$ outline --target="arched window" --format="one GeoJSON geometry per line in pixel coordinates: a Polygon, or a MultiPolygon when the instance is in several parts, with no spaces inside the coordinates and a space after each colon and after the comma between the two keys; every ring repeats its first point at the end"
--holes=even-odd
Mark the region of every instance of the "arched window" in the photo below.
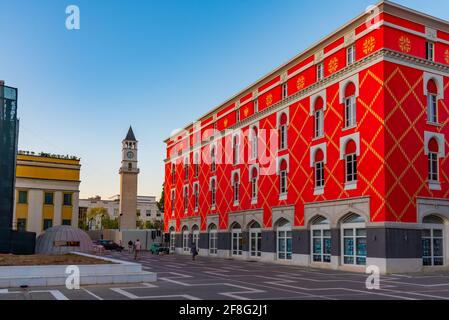
{"type": "Polygon", "coordinates": [[[354,83],[351,82],[347,84],[345,91],[345,98],[344,102],[345,106],[345,128],[350,128],[356,126],[356,96],[355,98],[356,89],[354,83]]]}
{"type": "Polygon", "coordinates": [[[437,216],[433,215],[432,216],[428,216],[423,219],[424,228],[422,231],[422,239],[423,261],[424,266],[444,266],[444,221],[437,216]]]}
{"type": "Polygon", "coordinates": [[[211,224],[209,227],[209,254],[214,255],[218,254],[217,253],[217,242],[218,238],[217,234],[218,234],[216,225],[215,224],[211,224]]]}
{"type": "Polygon", "coordinates": [[[367,233],[366,229],[365,220],[361,216],[354,214],[350,214],[343,219],[341,226],[342,246],[343,264],[350,265],[366,265],[367,249],[367,233]]]}
{"type": "Polygon", "coordinates": [[[282,196],[286,196],[288,191],[287,181],[288,165],[286,160],[284,159],[282,159],[279,165],[280,191],[280,195],[282,196]]]}
{"type": "Polygon", "coordinates": [[[171,193],[171,206],[172,216],[174,215],[175,211],[175,190],[172,190],[171,193]]]}
{"type": "Polygon", "coordinates": [[[197,178],[198,178],[199,174],[199,154],[197,153],[195,153],[194,158],[194,177],[197,178]]]}
{"type": "Polygon", "coordinates": [[[173,162],[171,172],[172,184],[175,184],[176,180],[176,167],[174,163],[173,162]]]}
{"type": "Polygon", "coordinates": [[[315,170],[315,189],[319,189],[324,187],[324,179],[325,181],[324,174],[324,154],[322,150],[318,149],[315,154],[314,168],[315,170]]]}
{"type": "Polygon", "coordinates": [[[242,255],[243,247],[243,241],[242,232],[240,224],[236,223],[232,225],[231,230],[232,228],[231,247],[231,251],[233,256],[240,256],[242,255]]]}
{"type": "Polygon", "coordinates": [[[284,150],[287,148],[288,136],[287,138],[288,130],[288,118],[286,114],[287,113],[282,113],[279,120],[279,137],[280,141],[279,142],[280,150],[284,150]]]}
{"type": "Polygon", "coordinates": [[[199,229],[197,225],[194,225],[192,228],[192,246],[195,246],[198,250],[199,246],[199,229]]]}
{"type": "Polygon", "coordinates": [[[188,209],[188,186],[184,186],[184,212],[187,213],[188,209]]]}
{"type": "Polygon", "coordinates": [[[321,216],[319,216],[313,219],[311,229],[312,261],[314,262],[331,263],[331,238],[330,221],[325,218],[321,216]]]}
{"type": "Polygon", "coordinates": [[[258,156],[258,128],[254,126],[251,130],[251,145],[250,143],[251,149],[251,158],[252,160],[256,160],[258,156]]]}
{"type": "Polygon", "coordinates": [[[172,229],[171,227],[169,231],[169,235],[170,243],[169,241],[170,250],[171,252],[175,252],[175,230],[172,226],[172,229]]]}
{"type": "Polygon", "coordinates": [[[290,223],[285,220],[281,220],[277,225],[276,231],[277,235],[277,258],[280,260],[292,260],[292,227],[290,223]]]}
{"type": "Polygon", "coordinates": [[[250,246],[250,256],[253,257],[260,257],[261,255],[261,242],[262,236],[261,231],[261,227],[259,223],[255,221],[253,221],[249,226],[250,246]]]}
{"type": "Polygon", "coordinates": [[[234,206],[239,204],[239,190],[240,178],[238,173],[234,173],[232,179],[233,190],[233,194],[234,206]]]}
{"type": "Polygon", "coordinates": [[[252,204],[253,204],[257,203],[258,195],[258,171],[256,167],[253,167],[253,168],[250,173],[251,177],[250,182],[251,180],[251,198],[252,204]]]}
{"type": "Polygon", "coordinates": [[[216,151],[215,146],[212,146],[211,151],[211,171],[214,172],[216,171],[216,151]]]}
{"type": "Polygon", "coordinates": [[[210,188],[211,194],[211,206],[213,210],[216,206],[216,179],[211,179],[211,184],[210,188]]]}
{"type": "Polygon", "coordinates": [[[357,147],[355,142],[352,139],[347,142],[345,149],[345,171],[346,183],[353,183],[357,182],[357,147]]]}
{"type": "Polygon", "coordinates": [[[427,84],[427,121],[434,124],[438,123],[438,89],[436,84],[434,80],[430,79],[427,84]]]}
{"type": "Polygon", "coordinates": [[[183,247],[183,251],[186,252],[190,252],[190,234],[187,227],[185,226],[182,230],[183,247]]]}
{"type": "Polygon", "coordinates": [[[433,138],[429,141],[428,148],[429,152],[428,153],[428,178],[430,182],[438,182],[439,180],[439,162],[438,158],[439,152],[439,148],[437,140],[433,138]]]}
{"type": "Polygon", "coordinates": [[[132,169],[132,163],[128,163],[128,171],[131,171],[132,169]]]}
{"type": "Polygon", "coordinates": [[[324,101],[322,97],[318,97],[315,102],[314,111],[314,137],[316,138],[320,138],[324,136],[324,101]]]}
{"type": "Polygon", "coordinates": [[[199,208],[199,186],[197,182],[193,187],[194,189],[194,211],[197,212],[199,208]]]}
{"type": "Polygon", "coordinates": [[[239,136],[237,135],[236,134],[233,138],[233,165],[237,165],[239,162],[239,136]]]}
{"type": "Polygon", "coordinates": [[[189,160],[190,159],[186,158],[184,160],[184,179],[187,181],[189,178],[189,163],[188,165],[189,160]]]}

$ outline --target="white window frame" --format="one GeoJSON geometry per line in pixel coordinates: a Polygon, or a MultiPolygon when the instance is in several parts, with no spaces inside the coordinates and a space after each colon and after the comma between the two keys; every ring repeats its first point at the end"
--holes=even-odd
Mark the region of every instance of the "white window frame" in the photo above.
{"type": "Polygon", "coordinates": [[[423,227],[423,231],[427,230],[430,231],[430,236],[426,236],[422,235],[422,240],[429,239],[430,241],[430,246],[431,244],[430,251],[431,255],[429,256],[424,256],[424,254],[422,258],[423,260],[423,266],[426,267],[441,267],[445,265],[445,229],[443,224],[425,224],[424,222],[423,227]],[[442,240],[442,244],[443,246],[442,250],[443,254],[442,256],[435,256],[434,253],[434,239],[438,239],[442,240]],[[438,237],[434,236],[434,231],[437,230],[442,232],[442,236],[438,237]],[[426,258],[431,259],[431,265],[424,265],[424,259],[426,258]],[[435,259],[442,259],[443,263],[442,265],[436,265],[435,263],[435,259]]]}
{"type": "Polygon", "coordinates": [[[243,252],[243,244],[242,229],[231,229],[231,255],[234,256],[242,256],[243,252]],[[234,244],[236,244],[236,249],[234,249],[234,244]]]}
{"type": "Polygon", "coordinates": [[[324,65],[323,63],[319,63],[318,65],[317,63],[317,71],[316,69],[317,75],[317,82],[322,81],[324,78],[324,65]]]}
{"type": "Polygon", "coordinates": [[[197,151],[194,155],[194,177],[197,178],[199,177],[199,154],[197,151]]]}
{"type": "Polygon", "coordinates": [[[190,238],[190,232],[188,230],[184,230],[183,232],[182,230],[183,247],[183,252],[186,253],[190,252],[190,246],[189,242],[190,238]]]}
{"type": "Polygon", "coordinates": [[[348,66],[354,64],[356,61],[356,49],[355,45],[349,45],[351,46],[347,47],[347,64],[348,66]]]}
{"type": "Polygon", "coordinates": [[[256,99],[258,98],[254,99],[254,113],[255,115],[258,111],[258,99],[256,99]]]}
{"type": "Polygon", "coordinates": [[[357,155],[356,153],[352,153],[350,154],[346,154],[345,157],[345,182],[347,185],[356,184],[358,180],[357,159],[357,155]],[[348,164],[351,163],[352,174],[348,172],[348,164]]]}
{"type": "Polygon", "coordinates": [[[319,162],[315,162],[314,167],[315,167],[314,172],[315,170],[314,174],[315,180],[314,178],[315,186],[315,191],[317,191],[321,189],[324,189],[325,184],[324,167],[324,161],[317,161],[319,162]],[[321,172],[321,176],[319,179],[318,174],[319,170],[321,172]]]}
{"type": "Polygon", "coordinates": [[[435,46],[434,42],[430,41],[426,41],[426,59],[429,61],[434,62],[435,60],[435,46]]]}
{"type": "Polygon", "coordinates": [[[188,200],[189,194],[188,185],[185,185],[183,188],[183,199],[184,213],[187,214],[188,210],[189,202],[189,198],[188,200]]]}
{"type": "Polygon", "coordinates": [[[438,119],[438,95],[429,93],[427,95],[427,122],[430,124],[434,124],[438,125],[439,124],[438,119]]]}
{"type": "Polygon", "coordinates": [[[210,180],[209,185],[209,189],[211,197],[211,210],[215,210],[216,208],[216,197],[217,185],[217,181],[216,177],[211,177],[210,180]],[[213,187],[213,180],[215,183],[215,187],[213,187]]]}
{"type": "Polygon", "coordinates": [[[257,160],[258,156],[258,150],[259,136],[258,131],[259,131],[257,126],[252,126],[250,130],[250,142],[251,140],[250,147],[250,160],[257,160]],[[255,130],[256,128],[257,132],[256,134],[255,130]]]}
{"type": "Polygon", "coordinates": [[[350,223],[344,224],[344,222],[341,226],[341,251],[342,265],[357,266],[366,266],[366,262],[367,256],[357,255],[357,238],[363,238],[367,239],[367,236],[357,236],[357,230],[362,230],[362,229],[366,231],[366,223],[350,223]],[[353,238],[353,255],[345,255],[345,238],[353,238]],[[352,228],[353,236],[345,236],[344,231],[352,228]],[[357,264],[357,258],[365,258],[365,264],[357,264]],[[353,258],[353,263],[345,263],[345,257],[353,258]]]}
{"type": "Polygon", "coordinates": [[[282,99],[286,99],[288,96],[288,82],[286,82],[282,84],[282,99]]]}
{"type": "Polygon", "coordinates": [[[345,99],[345,125],[344,129],[348,129],[356,127],[357,123],[356,118],[356,98],[353,94],[353,96],[347,97],[345,99]]]}
{"type": "Polygon", "coordinates": [[[262,236],[262,232],[260,228],[250,228],[249,231],[249,239],[250,237],[249,245],[250,257],[253,258],[260,258],[261,256],[261,248],[262,236]],[[255,245],[255,250],[253,250],[253,240],[255,245]]]}
{"type": "Polygon", "coordinates": [[[311,245],[310,256],[312,263],[323,263],[327,264],[332,262],[331,261],[332,253],[324,253],[325,245],[325,240],[330,240],[332,243],[332,239],[331,234],[327,235],[325,235],[325,231],[329,231],[330,234],[331,229],[329,224],[318,224],[316,225],[312,225],[311,228],[311,245]],[[321,251],[320,253],[315,253],[314,250],[314,240],[317,239],[320,241],[321,251]],[[320,235],[315,237],[314,232],[315,231],[319,231],[320,235]],[[320,261],[315,261],[315,256],[319,256],[320,257],[320,261]],[[329,261],[325,261],[325,257],[329,257],[329,261]]]}
{"type": "Polygon", "coordinates": [[[323,138],[324,136],[324,110],[322,107],[321,109],[314,111],[314,138],[316,139],[323,138]]]}
{"type": "Polygon", "coordinates": [[[290,224],[288,226],[278,227],[276,230],[276,254],[277,260],[288,261],[292,260],[293,252],[287,250],[288,246],[287,247],[288,239],[290,239],[291,247],[292,250],[292,243],[293,239],[292,232],[292,228],[290,224]],[[280,252],[280,245],[281,239],[284,243],[284,247],[286,249],[282,252],[280,252]],[[285,255],[283,256],[285,257],[281,258],[281,254],[285,255]],[[290,236],[286,235],[290,232],[290,236]]]}
{"type": "Polygon", "coordinates": [[[174,252],[176,247],[175,239],[176,235],[174,231],[171,231],[170,234],[170,242],[169,244],[171,253],[172,252],[174,252]]]}
{"type": "Polygon", "coordinates": [[[235,166],[239,165],[240,161],[240,142],[241,138],[239,134],[234,134],[232,137],[233,156],[233,166],[235,166]]]}
{"type": "Polygon", "coordinates": [[[288,155],[284,155],[286,156],[279,157],[277,161],[277,174],[279,177],[279,199],[280,201],[285,200],[287,200],[288,196],[288,183],[289,163],[289,159],[288,155]],[[287,161],[286,162],[287,166],[286,170],[281,170],[280,167],[283,160],[287,161]]]}
{"type": "Polygon", "coordinates": [[[192,244],[194,243],[198,251],[199,245],[199,239],[200,231],[198,229],[194,229],[196,230],[193,230],[192,235],[192,244]]]}
{"type": "Polygon", "coordinates": [[[171,206],[172,216],[176,215],[175,214],[176,198],[176,193],[175,189],[172,189],[171,192],[171,206]]]}
{"type": "Polygon", "coordinates": [[[212,255],[217,255],[218,250],[217,246],[218,238],[218,231],[215,227],[214,229],[209,229],[209,254],[212,255]]]}
{"type": "Polygon", "coordinates": [[[440,172],[439,174],[440,169],[438,153],[434,152],[429,152],[428,155],[428,179],[430,184],[435,183],[439,183],[440,179],[440,172]],[[432,178],[436,175],[436,180],[432,178]]]}
{"type": "Polygon", "coordinates": [[[217,154],[217,149],[215,145],[212,145],[211,148],[210,152],[211,158],[211,172],[216,172],[217,168],[217,162],[216,164],[217,154]]]}
{"type": "Polygon", "coordinates": [[[198,212],[199,208],[199,183],[197,182],[193,184],[193,188],[194,204],[194,212],[198,212]]]}
{"type": "Polygon", "coordinates": [[[236,112],[236,123],[240,123],[240,109],[237,109],[236,112]]]}

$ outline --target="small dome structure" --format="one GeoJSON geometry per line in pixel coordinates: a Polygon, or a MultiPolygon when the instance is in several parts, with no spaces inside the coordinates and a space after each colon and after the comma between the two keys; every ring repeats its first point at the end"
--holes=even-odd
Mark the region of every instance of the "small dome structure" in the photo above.
{"type": "Polygon", "coordinates": [[[61,255],[76,251],[77,252],[91,252],[94,250],[92,241],[88,234],[81,229],[68,226],[56,226],[46,230],[46,231],[37,238],[36,245],[36,254],[54,254],[61,255]]]}

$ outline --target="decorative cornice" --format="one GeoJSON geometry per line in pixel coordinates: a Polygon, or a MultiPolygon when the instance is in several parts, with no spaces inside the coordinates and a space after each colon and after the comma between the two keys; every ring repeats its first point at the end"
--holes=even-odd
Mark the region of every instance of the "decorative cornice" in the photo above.
{"type": "Polygon", "coordinates": [[[324,89],[336,82],[340,81],[351,75],[359,69],[363,69],[374,62],[387,61],[391,61],[397,63],[407,63],[419,68],[423,68],[428,70],[442,73],[449,77],[449,66],[439,63],[416,57],[388,49],[384,48],[336,72],[322,80],[313,84],[306,88],[276,103],[230,127],[223,131],[217,133],[213,139],[204,141],[191,147],[180,155],[164,160],[166,162],[172,161],[184,155],[218,140],[237,130],[241,129],[252,123],[259,121],[268,115],[281,110],[297,102],[306,98],[311,95],[324,89]]]}

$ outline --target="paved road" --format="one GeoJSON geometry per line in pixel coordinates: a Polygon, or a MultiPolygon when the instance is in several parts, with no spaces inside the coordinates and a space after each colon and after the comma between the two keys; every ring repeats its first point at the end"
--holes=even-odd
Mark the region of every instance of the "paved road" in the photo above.
{"type": "MultiPolygon", "coordinates": [[[[383,299],[419,300],[426,299],[449,299],[449,272],[411,275],[391,275],[381,277],[381,289],[372,291],[366,289],[365,285],[366,275],[335,271],[241,261],[216,259],[200,257],[194,262],[187,256],[154,256],[145,252],[140,260],[144,269],[158,274],[158,281],[154,283],[131,285],[105,285],[85,286],[78,290],[69,290],[61,287],[49,288],[9,289],[0,289],[0,299],[8,299],[109,300],[140,299],[188,300],[231,299],[245,300],[249,299],[266,300],[333,300],[348,299],[352,300],[383,299]]],[[[125,260],[133,260],[128,253],[109,253],[108,256],[125,260]]]]}

